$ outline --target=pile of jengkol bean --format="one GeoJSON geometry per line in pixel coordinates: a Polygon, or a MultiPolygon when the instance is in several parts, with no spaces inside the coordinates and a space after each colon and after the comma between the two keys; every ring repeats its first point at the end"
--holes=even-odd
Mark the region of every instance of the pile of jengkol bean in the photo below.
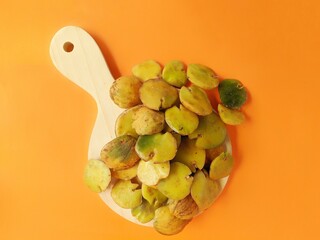
{"type": "Polygon", "coordinates": [[[122,108],[126,109],[118,118],[115,124],[116,138],[106,144],[101,151],[101,159],[90,159],[85,168],[84,179],[87,186],[95,192],[102,192],[106,190],[112,178],[117,179],[111,190],[111,196],[115,203],[126,209],[130,209],[133,216],[142,223],[147,223],[153,220],[153,226],[158,232],[168,235],[177,234],[197,215],[211,206],[218,196],[221,190],[220,179],[229,176],[234,164],[233,158],[227,150],[227,132],[225,124],[238,125],[244,121],[245,117],[239,108],[246,102],[247,96],[245,88],[240,81],[232,79],[221,80],[211,68],[200,64],[189,64],[186,68],[181,61],[171,61],[162,68],[158,63],[152,60],[148,60],[133,67],[131,76],[124,76],[117,79],[113,84],[110,90],[110,95],[115,104],[122,108]],[[218,88],[220,102],[214,111],[206,91],[213,91],[218,88]]]}

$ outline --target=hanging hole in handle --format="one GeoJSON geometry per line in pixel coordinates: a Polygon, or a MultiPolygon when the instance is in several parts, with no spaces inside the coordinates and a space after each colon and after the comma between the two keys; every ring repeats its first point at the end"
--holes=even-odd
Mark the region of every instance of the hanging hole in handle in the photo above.
{"type": "Polygon", "coordinates": [[[70,53],[68,52],[72,52],[74,48],[74,47],[73,43],[69,42],[65,42],[63,46],[64,51],[70,53]]]}

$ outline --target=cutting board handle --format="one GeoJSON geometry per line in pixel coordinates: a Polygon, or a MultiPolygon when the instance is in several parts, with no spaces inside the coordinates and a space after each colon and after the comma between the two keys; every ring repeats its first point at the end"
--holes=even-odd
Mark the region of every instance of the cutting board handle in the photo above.
{"type": "Polygon", "coordinates": [[[66,26],[56,32],[51,41],[50,48],[50,53],[53,63],[60,73],[89,93],[96,101],[98,109],[98,114],[90,142],[89,151],[89,158],[97,158],[101,149],[101,144],[110,140],[114,137],[114,125],[118,116],[122,110],[114,104],[109,95],[109,90],[114,80],[114,79],[96,42],[86,31],[79,27],[73,26],[66,26]]]}

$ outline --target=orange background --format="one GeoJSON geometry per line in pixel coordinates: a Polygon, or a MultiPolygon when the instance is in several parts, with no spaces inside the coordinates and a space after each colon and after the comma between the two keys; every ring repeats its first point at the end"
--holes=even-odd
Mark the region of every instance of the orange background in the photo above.
{"type": "Polygon", "coordinates": [[[250,99],[243,109],[248,118],[246,123],[238,127],[229,129],[233,144],[236,167],[224,192],[212,207],[186,227],[184,231],[169,239],[291,239],[319,239],[320,205],[319,177],[320,163],[318,153],[319,143],[320,35],[320,2],[315,0],[211,1],[207,0],[187,1],[180,0],[144,1],[102,0],[80,1],[16,1],[3,1],[0,5],[0,187],[0,239],[6,240],[35,239],[167,239],[152,229],[139,226],[122,219],[106,206],[97,195],[89,191],[82,182],[82,172],[87,159],[88,143],[96,115],[96,104],[86,93],[65,78],[54,68],[49,56],[49,42],[57,30],[66,25],[77,25],[87,30],[98,42],[114,76],[127,75],[133,65],[146,59],[154,59],[162,63],[179,58],[186,63],[201,63],[210,66],[221,76],[240,79],[249,90],[250,99]]]}

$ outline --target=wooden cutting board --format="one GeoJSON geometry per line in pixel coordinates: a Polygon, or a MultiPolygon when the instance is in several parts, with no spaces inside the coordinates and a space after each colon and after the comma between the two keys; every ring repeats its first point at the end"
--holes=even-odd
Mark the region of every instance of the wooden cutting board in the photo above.
{"type": "MultiPolygon", "coordinates": [[[[90,140],[88,154],[88,159],[100,159],[100,151],[105,144],[115,138],[115,124],[117,117],[124,111],[113,103],[109,95],[109,91],[114,79],[98,46],[94,40],[86,31],[79,27],[73,26],[66,26],[59,30],[52,39],[50,46],[50,55],[54,65],[65,77],[76,84],[87,92],[93,97],[97,104],[98,112],[96,120],[90,140]]],[[[107,190],[99,194],[102,200],[115,212],[128,220],[137,224],[148,226],[152,226],[152,221],[144,225],[131,215],[131,210],[120,208],[113,200],[110,194],[114,181],[112,181],[107,190]]],[[[224,188],[228,178],[220,179],[222,188],[224,188]]],[[[227,149],[231,154],[231,146],[229,138],[227,140],[227,149]]]]}

